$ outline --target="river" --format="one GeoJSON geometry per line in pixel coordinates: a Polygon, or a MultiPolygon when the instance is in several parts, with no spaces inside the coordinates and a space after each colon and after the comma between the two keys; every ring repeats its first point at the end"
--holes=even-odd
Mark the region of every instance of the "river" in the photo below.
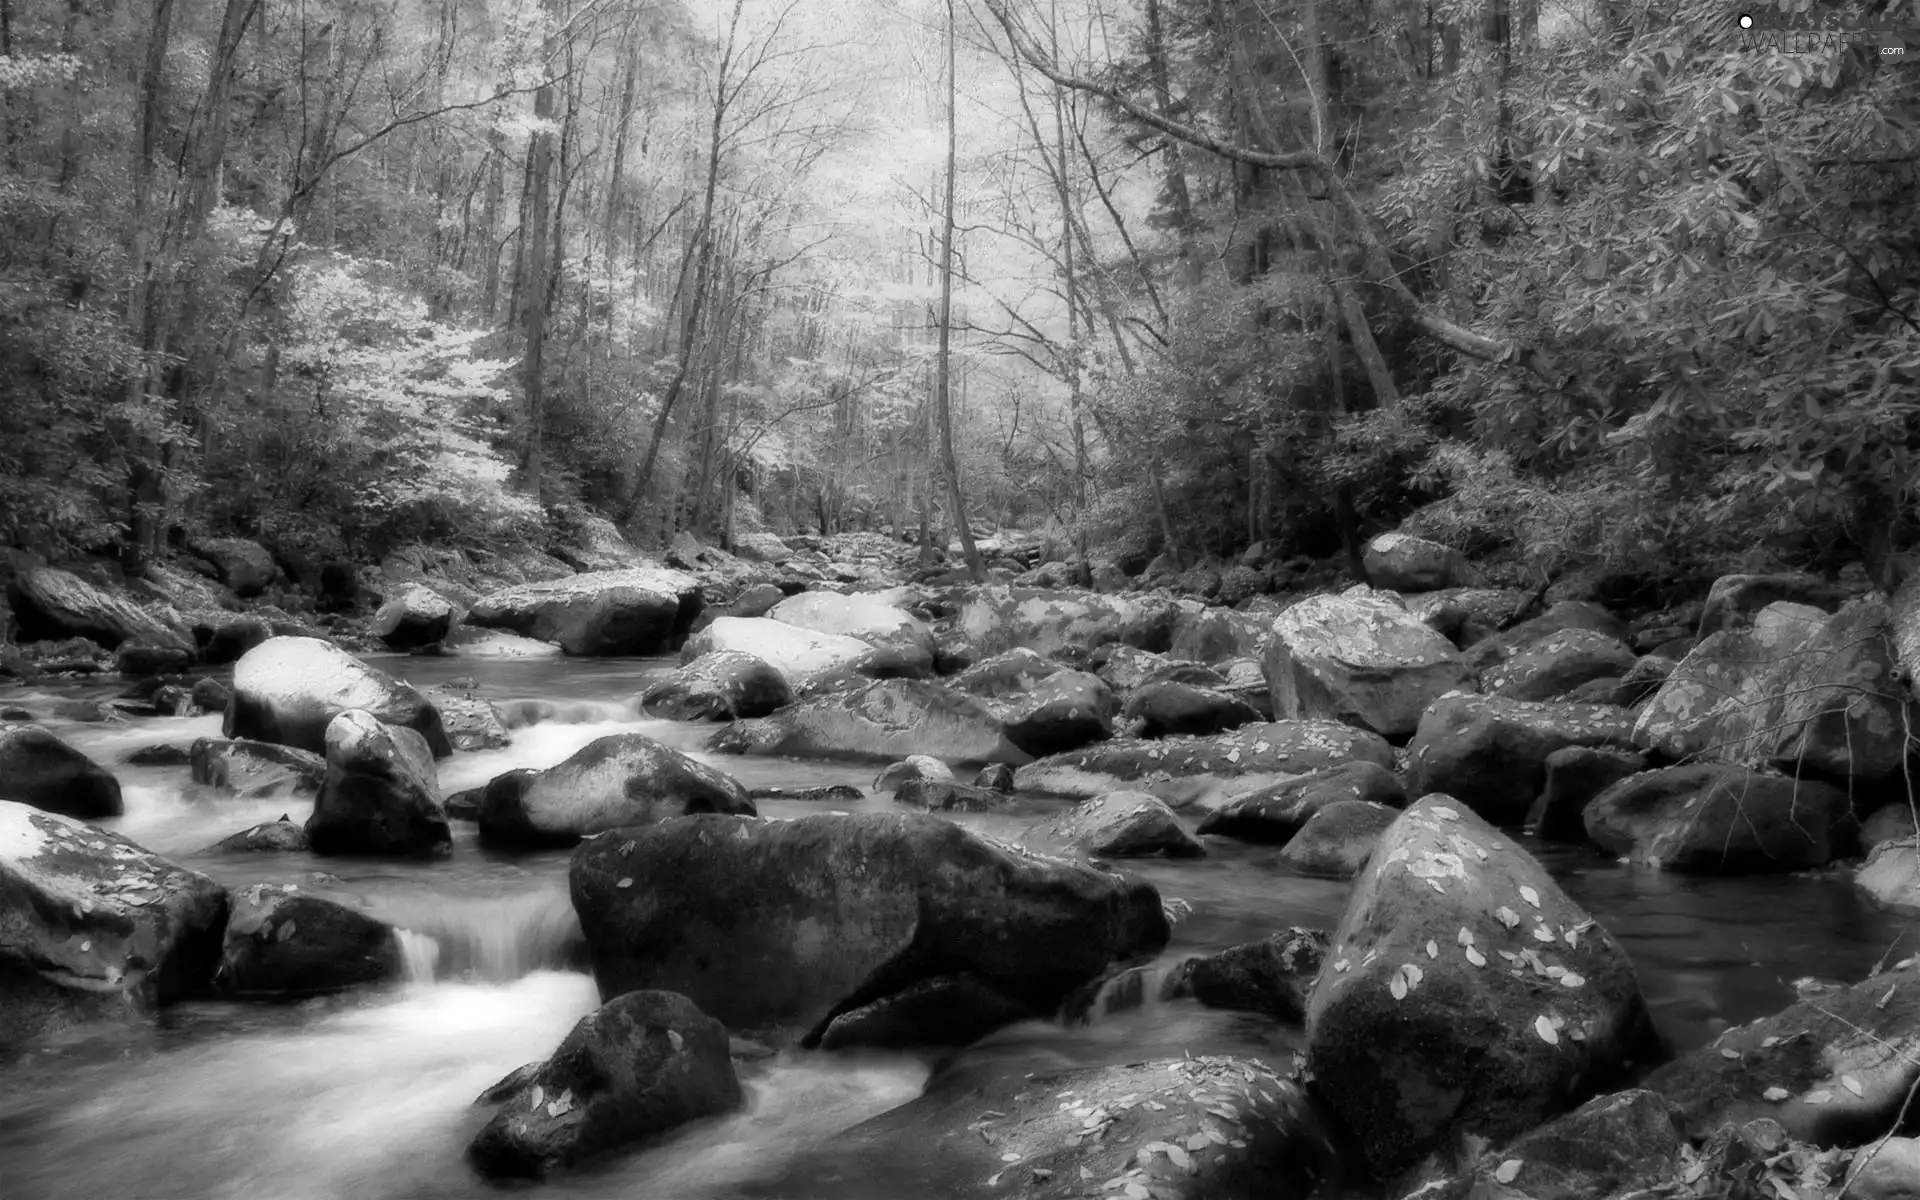
{"type": "MultiPolygon", "coordinates": [[[[471,827],[456,823],[452,861],[415,864],[322,859],[306,854],[196,857],[196,850],[284,811],[303,821],[307,804],[215,798],[188,782],[186,767],[131,767],[118,762],[133,747],[219,735],[218,717],[198,716],[106,725],[49,720],[47,726],[121,776],[127,813],[106,825],[231,887],[267,880],[357,899],[406,931],[411,978],[392,987],[285,1006],[195,1001],[169,1010],[157,1028],[88,1030],[0,1069],[0,1200],[460,1200],[497,1194],[466,1165],[462,1149],[487,1116],[471,1100],[512,1068],[545,1056],[598,999],[590,979],[577,969],[577,928],[566,893],[566,853],[502,856],[480,850],[471,827]]],[[[1658,1024],[1681,1050],[1793,1001],[1795,978],[1859,979],[1881,958],[1913,952],[1904,921],[1866,905],[1844,871],[1721,881],[1627,868],[1582,847],[1528,845],[1629,951],[1658,1024]]],[[[664,1143],[516,1193],[535,1198],[717,1200],[778,1172],[792,1153],[917,1095],[931,1065],[918,1055],[789,1051],[743,1072],[750,1103],[741,1114],[689,1128],[664,1143]]],[[[517,730],[511,748],[458,754],[440,765],[445,791],[473,787],[509,768],[552,766],[598,736],[634,730],[695,754],[711,728],[634,717],[627,701],[670,664],[657,660],[492,660],[377,658],[376,664],[421,686],[472,677],[489,700],[552,700],[578,720],[517,730]]],[[[1193,909],[1176,927],[1166,960],[1256,939],[1287,924],[1333,928],[1350,885],[1287,875],[1269,850],[1210,837],[1208,858],[1127,865],[1193,909]]],[[[1004,1030],[964,1053],[1028,1072],[1067,1064],[1132,1062],[1161,1054],[1260,1053],[1284,1070],[1300,1032],[1175,1001],[1071,1027],[1034,1022],[1004,1030]]],[[[873,765],[703,756],[751,786],[871,785],[873,765]]],[[[1013,837],[1063,803],[1029,798],[1011,812],[956,819],[1013,837]]],[[[52,700],[112,695],[105,684],[0,691],[0,701],[44,711],[52,700]]],[[[855,805],[762,801],[763,816],[889,808],[891,800],[870,798],[855,805]]]]}

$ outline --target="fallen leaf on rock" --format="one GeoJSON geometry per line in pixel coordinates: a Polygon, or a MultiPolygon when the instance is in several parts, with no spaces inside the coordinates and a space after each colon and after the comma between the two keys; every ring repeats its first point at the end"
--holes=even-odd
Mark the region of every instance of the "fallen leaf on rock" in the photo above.
{"type": "Polygon", "coordinates": [[[1021,1161],[1022,1155],[1012,1152],[1008,1152],[1001,1155],[1001,1161],[1008,1163],[1016,1163],[1021,1161]]]}
{"type": "Polygon", "coordinates": [[[1876,1009],[1884,1009],[1893,997],[1897,989],[1897,985],[1892,985],[1876,1004],[1876,1009]]]}
{"type": "Polygon", "coordinates": [[[1458,811],[1450,807],[1440,805],[1436,805],[1430,810],[1435,814],[1446,820],[1457,820],[1459,815],[1458,811]]]}
{"type": "Polygon", "coordinates": [[[673,1050],[677,1051],[682,1048],[684,1041],[683,1037],[676,1031],[672,1030],[668,1030],[668,1039],[673,1050]]]}
{"type": "Polygon", "coordinates": [[[1569,988],[1577,988],[1583,986],[1586,981],[1583,976],[1571,971],[1566,971],[1560,978],[1561,984],[1569,988]]]}
{"type": "Polygon", "coordinates": [[[1732,1061],[1739,1061],[1741,1058],[1741,1052],[1731,1047],[1721,1049],[1720,1053],[1723,1058],[1732,1061]]]}
{"type": "Polygon", "coordinates": [[[1465,946],[1470,946],[1474,944],[1474,937],[1469,928],[1462,926],[1457,935],[1458,944],[1465,946]]]}
{"type": "Polygon", "coordinates": [[[635,881],[632,877],[626,877],[621,879],[616,883],[616,887],[620,889],[626,889],[632,887],[635,881]]]}
{"type": "Polygon", "coordinates": [[[1857,1097],[1864,1097],[1863,1087],[1859,1079],[1851,1074],[1841,1075],[1840,1083],[1857,1097]]]}
{"type": "Polygon", "coordinates": [[[1202,1151],[1210,1145],[1212,1140],[1206,1132],[1197,1132],[1186,1139],[1185,1148],[1192,1153],[1202,1151]]]}
{"type": "Polygon", "coordinates": [[[1129,1181],[1125,1188],[1125,1195],[1131,1200],[1150,1200],[1150,1194],[1144,1186],[1136,1181],[1129,1181]]]}
{"type": "Polygon", "coordinates": [[[1554,941],[1554,935],[1551,929],[1543,925],[1536,925],[1531,932],[1534,939],[1543,943],[1550,943],[1554,941]]]}
{"type": "Polygon", "coordinates": [[[1407,983],[1403,975],[1396,971],[1390,979],[1389,990],[1395,1000],[1404,1000],[1408,993],[1407,983]]]}
{"type": "Polygon", "coordinates": [[[1168,1158],[1183,1170],[1192,1170],[1192,1163],[1187,1151],[1178,1145],[1169,1145],[1166,1151],[1168,1158]]]}
{"type": "Polygon", "coordinates": [[[1763,1099],[1772,1102],[1781,1102],[1788,1098],[1790,1093],[1783,1087],[1776,1086],[1766,1089],[1763,1093],[1763,1099]]]}
{"type": "Polygon", "coordinates": [[[1429,940],[1426,944],[1426,953],[1430,959],[1437,959],[1438,955],[1438,948],[1435,941],[1429,940]]]}
{"type": "Polygon", "coordinates": [[[1470,963],[1477,967],[1483,967],[1487,965],[1487,960],[1477,947],[1469,945],[1465,951],[1465,956],[1470,963]]]}
{"type": "Polygon", "coordinates": [[[1510,1184],[1518,1176],[1523,1165],[1523,1160],[1511,1159],[1501,1163],[1494,1173],[1495,1180],[1502,1184],[1510,1184]]]}
{"type": "Polygon", "coordinates": [[[1519,923],[1519,916],[1508,906],[1503,906],[1495,911],[1495,916],[1509,929],[1515,928],[1519,923]]]}
{"type": "Polygon", "coordinates": [[[1535,1033],[1544,1041],[1550,1045],[1557,1045],[1559,1041],[1558,1035],[1552,1023],[1547,1015],[1543,1014],[1538,1016],[1534,1024],[1535,1033]]]}
{"type": "Polygon", "coordinates": [[[1806,1103],[1813,1105],[1824,1105],[1830,1103],[1832,1099],[1831,1091],[1821,1090],[1809,1093],[1804,1098],[1806,1103]]]}
{"type": "Polygon", "coordinates": [[[1524,900],[1534,907],[1539,908],[1541,903],[1537,892],[1532,886],[1524,885],[1519,888],[1519,893],[1524,900]]]}
{"type": "Polygon", "coordinates": [[[530,1108],[537,1109],[544,1103],[545,1097],[544,1088],[540,1085],[536,1084],[532,1089],[530,1095],[530,1108]]]}
{"type": "Polygon", "coordinates": [[[1761,1048],[1771,1048],[1779,1044],[1783,1040],[1777,1036],[1767,1036],[1761,1043],[1761,1048]]]}
{"type": "Polygon", "coordinates": [[[1149,1101],[1143,1106],[1151,1111],[1158,1112],[1166,1110],[1166,1105],[1157,1101],[1149,1101]]]}

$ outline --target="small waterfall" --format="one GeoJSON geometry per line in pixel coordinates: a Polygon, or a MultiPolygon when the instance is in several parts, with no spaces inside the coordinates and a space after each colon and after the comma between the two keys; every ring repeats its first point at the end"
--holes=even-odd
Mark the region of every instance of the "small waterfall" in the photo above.
{"type": "Polygon", "coordinates": [[[1061,1020],[1066,1025],[1096,1024],[1111,1016],[1160,1004],[1163,985],[1175,965],[1158,961],[1125,969],[1084,986],[1069,997],[1062,1009],[1061,1020]]]}
{"type": "Polygon", "coordinates": [[[584,940],[565,890],[556,889],[501,896],[413,895],[388,897],[380,903],[380,916],[400,929],[410,979],[509,982],[539,971],[584,966],[584,940]]]}
{"type": "Polygon", "coordinates": [[[430,983],[436,979],[436,971],[441,954],[439,942],[432,937],[404,928],[397,928],[394,935],[402,956],[403,977],[407,982],[430,983]]]}

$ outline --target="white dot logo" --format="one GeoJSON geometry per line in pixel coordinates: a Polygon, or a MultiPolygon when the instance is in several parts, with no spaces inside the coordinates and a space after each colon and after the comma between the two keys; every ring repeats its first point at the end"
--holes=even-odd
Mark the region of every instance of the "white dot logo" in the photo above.
{"type": "Polygon", "coordinates": [[[1738,18],[1738,26],[1744,30],[1753,28],[1754,24],[1754,20],[1752,16],[1748,14],[1741,14],[1738,18]]]}

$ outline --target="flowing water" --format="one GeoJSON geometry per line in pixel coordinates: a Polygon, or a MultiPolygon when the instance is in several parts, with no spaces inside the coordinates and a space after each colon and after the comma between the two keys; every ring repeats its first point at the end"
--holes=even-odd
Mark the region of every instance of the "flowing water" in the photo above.
{"type": "MultiPolygon", "coordinates": [[[[83,1032],[0,1069],[0,1200],[462,1200],[496,1193],[466,1166],[462,1149],[487,1116],[471,1100],[512,1068],[545,1056],[598,999],[579,963],[578,928],[566,895],[566,853],[502,856],[481,851],[469,826],[457,825],[453,860],[429,864],[361,862],[266,854],[198,858],[196,851],[251,824],[306,812],[299,801],[218,799],[187,781],[185,768],[119,765],[131,748],[219,735],[217,716],[143,720],[119,727],[50,721],[48,726],[120,774],[128,811],[109,826],[230,886],[291,881],[319,894],[352,896],[403,930],[411,978],[393,987],[286,1006],[199,1002],[171,1008],[157,1028],[83,1032]]],[[[1883,956],[1911,953],[1903,922],[1861,902],[1844,871],[1723,881],[1629,869],[1582,848],[1532,846],[1566,888],[1628,948],[1658,1023],[1680,1049],[1791,1002],[1797,977],[1860,978],[1883,956]]],[[[734,1196],[751,1181],[776,1175],[794,1153],[917,1095],[930,1063],[907,1054],[826,1054],[788,1051],[746,1072],[747,1109],[585,1171],[519,1191],[540,1198],[696,1200],[734,1196]]],[[[656,661],[491,661],[393,658],[377,664],[423,686],[471,676],[488,699],[552,701],[565,719],[518,730],[509,749],[457,754],[440,768],[446,791],[472,787],[509,768],[550,766],[606,733],[640,731],[694,754],[709,729],[634,717],[626,702],[668,664],[656,661]]],[[[1349,885],[1289,876],[1267,850],[1212,838],[1209,858],[1128,866],[1189,905],[1164,961],[1255,939],[1287,924],[1333,928],[1349,885]]],[[[1174,1001],[1068,1028],[1036,1021],[1001,1031],[966,1054],[1022,1071],[1192,1053],[1261,1053],[1283,1068],[1300,1033],[1174,1001]]],[[[870,765],[711,758],[749,786],[870,785],[870,765]]],[[[1012,837],[1062,805],[1035,798],[1012,813],[958,819],[1012,837]]],[[[761,802],[763,815],[785,818],[834,809],[885,811],[888,799],[855,803],[761,802]]],[[[108,687],[62,686],[57,693],[10,690],[0,700],[44,711],[53,700],[112,694],[108,687]]]]}

